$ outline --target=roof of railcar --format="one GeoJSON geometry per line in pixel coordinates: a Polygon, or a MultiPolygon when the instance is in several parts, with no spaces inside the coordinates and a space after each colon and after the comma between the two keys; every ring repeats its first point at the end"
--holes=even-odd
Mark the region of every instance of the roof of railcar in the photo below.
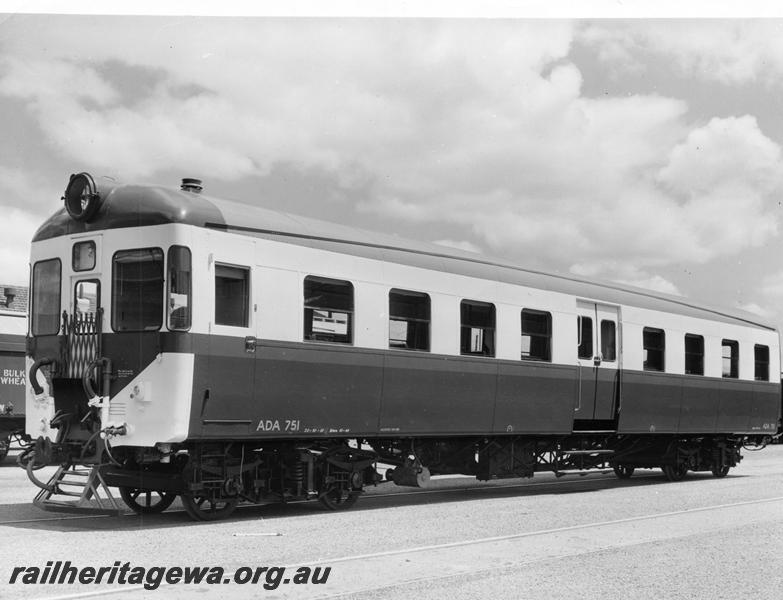
{"type": "Polygon", "coordinates": [[[110,229],[180,223],[291,243],[402,264],[569,294],[587,299],[670,312],[700,318],[714,319],[775,330],[774,326],[755,315],[738,310],[713,307],[693,302],[687,299],[623,285],[567,275],[548,273],[524,268],[505,260],[425,242],[421,242],[216,198],[203,194],[158,186],[98,184],[102,202],[97,213],[88,223],[73,220],[63,208],[44,223],[35,234],[33,242],[61,236],[110,229]]]}

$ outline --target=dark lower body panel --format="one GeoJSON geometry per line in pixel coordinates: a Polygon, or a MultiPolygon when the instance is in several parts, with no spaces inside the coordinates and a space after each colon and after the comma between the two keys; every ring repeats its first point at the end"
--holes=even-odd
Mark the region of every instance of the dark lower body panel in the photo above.
{"type": "Polygon", "coordinates": [[[624,434],[736,434],[771,435],[776,431],[781,409],[780,384],[649,372],[619,371],[612,403],[616,409],[591,422],[580,413],[579,367],[547,363],[448,356],[414,352],[368,350],[328,345],[260,342],[254,355],[234,350],[235,340],[225,337],[221,343],[213,342],[210,354],[197,355],[189,438],[193,440],[244,439],[268,439],[375,436],[424,437],[455,437],[475,435],[563,435],[597,428],[624,434]]]}

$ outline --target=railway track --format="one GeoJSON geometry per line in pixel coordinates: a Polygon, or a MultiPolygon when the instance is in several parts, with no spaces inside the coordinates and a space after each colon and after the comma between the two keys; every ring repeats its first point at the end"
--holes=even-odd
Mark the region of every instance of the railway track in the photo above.
{"type": "MultiPolygon", "coordinates": [[[[557,527],[545,527],[511,531],[505,535],[479,536],[474,533],[464,539],[432,544],[406,543],[403,538],[390,542],[390,548],[375,552],[303,551],[279,566],[294,568],[301,566],[332,567],[327,585],[277,588],[273,595],[280,598],[351,598],[444,597],[436,592],[441,588],[461,590],[465,586],[481,586],[522,577],[527,573],[568,568],[570,561],[609,562],[616,556],[637,552],[638,548],[681,544],[711,536],[723,536],[726,530],[758,530],[780,521],[783,513],[783,494],[743,501],[717,502],[682,510],[652,511],[626,518],[594,520],[557,527]]],[[[535,489],[537,495],[577,492],[576,503],[581,506],[590,500],[581,494],[596,486],[616,486],[615,477],[595,474],[582,478],[518,482],[488,486],[466,485],[462,482],[442,482],[444,488],[367,494],[359,505],[370,509],[412,506],[420,497],[424,504],[467,493],[469,501],[486,494],[500,498],[511,490],[535,489]]],[[[275,520],[287,518],[272,506],[274,518],[255,518],[250,506],[237,513],[237,529],[223,522],[214,533],[223,537],[234,535],[251,537],[237,546],[248,552],[245,559],[265,565],[279,545],[263,538],[280,535],[274,526],[275,520]]],[[[60,600],[109,596],[113,598],[139,598],[141,587],[100,585],[66,594],[67,588],[38,588],[37,598],[60,600]]],[[[172,599],[189,598],[195,591],[206,597],[221,597],[228,589],[221,586],[164,585],[158,594],[172,599]]],[[[99,515],[66,515],[2,521],[0,525],[12,526],[17,524],[107,518],[99,515]]],[[[257,598],[260,592],[257,586],[232,585],[231,596],[238,599],[257,598]]],[[[118,529],[126,531],[139,518],[129,514],[133,518],[122,517],[118,529]]],[[[639,479],[662,479],[658,471],[638,473],[639,479]]],[[[148,518],[147,523],[154,528],[166,520],[165,516],[148,518]]],[[[662,484],[661,489],[669,491],[684,490],[685,486],[662,484]]],[[[236,566],[236,558],[225,566],[236,566]]]]}
{"type": "MultiPolygon", "coordinates": [[[[436,497],[442,495],[474,493],[490,495],[494,492],[516,489],[540,489],[569,487],[606,482],[618,482],[614,475],[609,476],[589,473],[583,477],[544,481],[527,481],[520,483],[485,485],[480,484],[458,485],[428,489],[418,489],[410,491],[401,491],[369,493],[363,495],[357,508],[368,507],[368,503],[396,498],[436,497]]],[[[139,518],[136,514],[129,511],[122,515],[95,514],[51,516],[53,512],[39,518],[0,520],[0,526],[64,521],[112,518],[139,518]]],[[[263,506],[274,507],[284,506],[276,504],[251,504],[241,505],[238,509],[238,515],[263,506]]],[[[634,477],[635,480],[663,477],[656,469],[655,471],[637,473],[634,477]]],[[[175,506],[167,510],[162,518],[173,513],[185,513],[184,509],[175,506]]],[[[307,501],[295,501],[288,503],[306,505],[307,501]]],[[[157,518],[149,515],[144,519],[157,518]]],[[[473,482],[471,477],[463,480],[473,482]]]]}
{"type": "MultiPolygon", "coordinates": [[[[670,542],[679,538],[696,537],[729,529],[753,527],[779,518],[783,511],[783,495],[744,502],[710,505],[685,510],[646,514],[617,520],[591,522],[562,527],[511,533],[507,535],[469,539],[446,543],[393,549],[361,554],[324,554],[283,566],[292,569],[302,566],[331,567],[331,576],[327,585],[277,589],[274,597],[326,599],[360,597],[407,597],[416,590],[458,582],[490,577],[501,577],[548,561],[555,563],[597,553],[621,551],[632,546],[670,542]]],[[[47,600],[71,600],[101,596],[137,598],[142,587],[125,586],[59,595],[46,595],[47,600]]],[[[187,598],[196,591],[207,597],[219,597],[225,589],[219,586],[170,586],[163,584],[158,592],[169,598],[187,598]]],[[[258,589],[251,586],[231,586],[233,598],[258,597],[258,589]]]]}

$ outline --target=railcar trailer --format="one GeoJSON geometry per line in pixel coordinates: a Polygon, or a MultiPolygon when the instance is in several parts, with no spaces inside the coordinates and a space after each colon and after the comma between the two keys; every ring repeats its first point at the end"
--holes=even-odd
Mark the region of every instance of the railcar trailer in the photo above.
{"type": "Polygon", "coordinates": [[[25,336],[27,332],[27,321],[25,312],[0,309],[0,463],[6,458],[13,437],[24,435],[25,425],[25,378],[24,374],[25,364],[25,336]]]}
{"type": "Polygon", "coordinates": [[[391,465],[385,477],[401,485],[423,485],[431,474],[462,473],[484,480],[608,468],[624,479],[637,468],[662,468],[669,480],[680,480],[690,469],[725,476],[740,460],[743,445],[763,445],[776,433],[781,409],[779,337],[775,328],[752,315],[632,288],[532,270],[479,255],[272,211],[204,195],[199,180],[184,179],[180,189],[142,185],[99,185],[85,172],[69,179],[62,208],[39,228],[32,243],[31,325],[27,346],[27,433],[33,441],[21,457],[31,479],[43,488],[37,502],[51,505],[68,472],[88,467],[95,486],[117,486],[124,501],[137,512],[163,511],[178,494],[194,519],[216,519],[228,515],[240,501],[320,499],[330,509],[350,507],[365,486],[380,482],[379,464],[391,465]],[[61,465],[51,482],[37,481],[35,469],[45,464],[61,465]]]}

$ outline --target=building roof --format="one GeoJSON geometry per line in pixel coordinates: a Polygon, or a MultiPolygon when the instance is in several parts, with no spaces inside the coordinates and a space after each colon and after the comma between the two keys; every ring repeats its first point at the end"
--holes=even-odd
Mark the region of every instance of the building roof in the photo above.
{"type": "Polygon", "coordinates": [[[5,284],[0,283],[0,311],[5,311],[26,313],[28,305],[28,287],[5,284]]]}

